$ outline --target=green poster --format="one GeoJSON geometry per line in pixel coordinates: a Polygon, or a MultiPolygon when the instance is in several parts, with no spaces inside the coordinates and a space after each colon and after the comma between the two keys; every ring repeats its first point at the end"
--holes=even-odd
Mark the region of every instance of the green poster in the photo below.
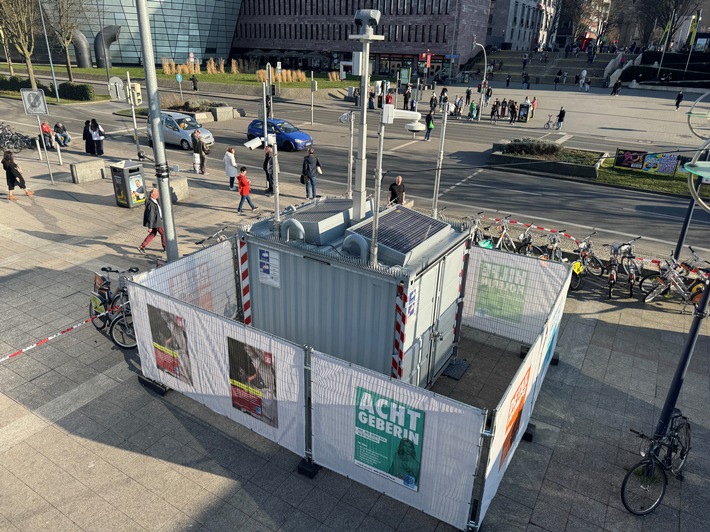
{"type": "Polygon", "coordinates": [[[478,273],[477,293],[474,312],[476,316],[503,319],[514,322],[520,322],[523,314],[529,276],[528,271],[506,265],[482,261],[478,273]]]}
{"type": "Polygon", "coordinates": [[[357,387],[356,400],[355,461],[357,465],[383,476],[414,491],[418,491],[419,482],[425,413],[361,387],[357,387]]]}

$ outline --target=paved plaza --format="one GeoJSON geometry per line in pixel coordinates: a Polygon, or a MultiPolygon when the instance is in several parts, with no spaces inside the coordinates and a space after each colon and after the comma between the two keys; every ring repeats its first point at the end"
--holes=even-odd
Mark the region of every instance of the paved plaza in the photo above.
{"type": "MultiPolygon", "coordinates": [[[[0,364],[0,530],[124,530],[443,531],[452,527],[326,469],[310,480],[295,471],[300,458],[176,392],[160,397],[138,384],[140,369],[137,352],[118,349],[106,335],[87,324],[0,364]]],[[[693,531],[706,529],[710,518],[710,348],[708,323],[704,323],[678,405],[692,422],[692,449],[683,483],[671,478],[663,505],[646,518],[635,517],[624,510],[618,493],[626,468],[637,461],[639,443],[627,429],[653,430],[692,320],[673,299],[647,305],[636,299],[604,300],[602,287],[591,282],[567,299],[558,346],[560,365],[550,367],[533,415],[535,441],[521,443],[484,522],[484,531],[693,531]]],[[[18,193],[16,203],[0,194],[0,359],[86,319],[94,272],[102,266],[151,268],[161,254],[155,241],[144,258],[135,249],[146,233],[141,224],[144,209],[117,208],[108,180],[71,184],[67,165],[55,168],[55,186],[50,184],[44,164],[24,153],[19,160],[36,195],[30,198],[18,193]]],[[[681,116],[671,110],[672,97],[632,95],[613,99],[600,92],[590,95],[562,93],[590,118],[581,123],[569,115],[569,134],[601,133],[606,126],[620,129],[615,134],[659,142],[689,134],[681,116]],[[660,114],[633,126],[628,120],[654,105],[660,114]],[[593,113],[599,101],[604,103],[603,113],[593,113]]],[[[181,254],[198,250],[194,242],[229,224],[233,229],[256,218],[235,213],[239,194],[228,191],[217,154],[209,176],[189,174],[191,198],[175,207],[181,254]]],[[[472,366],[460,382],[441,377],[434,390],[465,402],[496,372],[495,364],[510,365],[511,361],[492,357],[485,368],[472,366]]],[[[305,201],[296,173],[287,171],[282,182],[282,206],[305,201]]],[[[111,145],[110,160],[127,158],[136,150],[128,141],[111,145]]],[[[342,190],[343,180],[324,175],[324,194],[342,190]]],[[[170,151],[171,161],[185,168],[189,155],[170,151]]],[[[271,200],[255,192],[255,203],[268,214],[271,200]]],[[[250,164],[256,190],[261,188],[264,174],[250,164]]],[[[69,149],[64,163],[86,160],[84,155],[69,149]]],[[[334,133],[323,126],[318,140],[334,133]]],[[[543,102],[559,97],[547,89],[543,102]]]]}

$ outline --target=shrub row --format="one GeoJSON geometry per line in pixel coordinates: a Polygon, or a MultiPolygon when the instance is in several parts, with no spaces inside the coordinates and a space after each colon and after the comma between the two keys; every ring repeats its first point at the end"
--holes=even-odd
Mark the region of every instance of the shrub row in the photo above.
{"type": "Polygon", "coordinates": [[[503,151],[505,153],[525,155],[555,155],[559,154],[562,148],[559,144],[530,138],[523,138],[521,139],[516,139],[506,145],[503,151]]]}
{"type": "MultiPolygon", "coordinates": [[[[84,84],[78,84],[69,82],[65,82],[58,85],[60,99],[61,98],[79,101],[91,101],[95,100],[95,92],[92,85],[84,84]]],[[[7,77],[0,74],[0,91],[19,91],[24,88],[31,88],[30,80],[15,76],[7,77]]],[[[54,94],[54,88],[52,84],[48,86],[37,80],[37,88],[43,90],[46,96],[50,96],[54,94]]]]}

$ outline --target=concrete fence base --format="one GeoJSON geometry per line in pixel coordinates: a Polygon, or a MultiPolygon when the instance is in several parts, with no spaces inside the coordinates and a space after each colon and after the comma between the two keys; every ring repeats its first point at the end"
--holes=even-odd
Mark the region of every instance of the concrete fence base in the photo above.
{"type": "Polygon", "coordinates": [[[73,183],[79,184],[110,177],[105,167],[105,161],[102,159],[97,159],[84,162],[70,164],[70,169],[73,183]]]}

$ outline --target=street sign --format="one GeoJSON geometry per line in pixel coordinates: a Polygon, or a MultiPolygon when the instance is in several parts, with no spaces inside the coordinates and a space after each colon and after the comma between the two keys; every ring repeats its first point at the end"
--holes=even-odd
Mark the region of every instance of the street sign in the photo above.
{"type": "Polygon", "coordinates": [[[282,69],[282,65],[280,61],[278,61],[277,64],[277,71],[280,76],[282,69]]]}
{"type": "Polygon", "coordinates": [[[182,83],[183,77],[181,76],[183,75],[179,73],[177,74],[176,75],[176,79],[178,83],[182,83]]]}
{"type": "Polygon", "coordinates": [[[126,94],[123,89],[124,85],[123,80],[119,77],[110,77],[108,84],[109,93],[112,100],[120,100],[125,98],[126,94]]]}
{"type": "Polygon", "coordinates": [[[21,89],[21,95],[26,115],[48,115],[48,109],[43,90],[39,89],[35,90],[31,89],[21,89]]]}

